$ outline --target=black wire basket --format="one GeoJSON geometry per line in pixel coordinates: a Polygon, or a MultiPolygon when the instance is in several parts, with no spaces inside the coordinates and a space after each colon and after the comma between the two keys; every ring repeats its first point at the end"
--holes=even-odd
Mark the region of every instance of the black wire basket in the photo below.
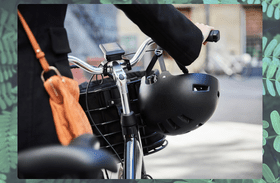
{"type": "MultiPolygon", "coordinates": [[[[82,107],[86,113],[89,118],[89,113],[93,121],[89,120],[92,124],[93,133],[96,135],[100,143],[100,148],[105,148],[113,154],[115,154],[111,147],[113,147],[118,154],[123,160],[124,152],[124,143],[120,121],[120,116],[122,109],[120,97],[118,89],[114,81],[110,78],[105,78],[107,79],[98,80],[91,82],[87,87],[88,83],[82,83],[80,86],[80,97],[79,101],[82,107]],[[104,140],[104,136],[111,145],[111,146],[104,140]],[[99,129],[102,135],[97,131],[96,127],[99,129]],[[86,109],[88,104],[88,110],[86,109]]],[[[131,72],[127,73],[128,81],[128,88],[130,100],[130,107],[132,111],[134,111],[139,122],[139,129],[142,142],[143,150],[144,155],[148,155],[159,151],[167,146],[167,140],[165,139],[165,135],[160,134],[147,128],[145,124],[141,118],[139,109],[138,104],[138,97],[141,77],[144,76],[145,72],[131,72]]]]}

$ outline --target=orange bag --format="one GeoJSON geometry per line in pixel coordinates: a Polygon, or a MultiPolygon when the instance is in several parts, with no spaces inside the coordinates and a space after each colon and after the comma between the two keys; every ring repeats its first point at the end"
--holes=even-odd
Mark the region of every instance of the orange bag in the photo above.
{"type": "Polygon", "coordinates": [[[52,66],[50,66],[45,58],[45,55],[40,48],[34,36],[20,12],[18,10],[18,15],[27,34],[35,52],[36,56],[39,60],[43,69],[41,77],[44,83],[44,87],[50,96],[49,100],[58,137],[59,140],[62,145],[68,145],[72,139],[86,133],[93,134],[92,128],[84,111],[78,102],[79,98],[79,87],[77,81],[67,77],[62,76],[56,68],[52,66]],[[51,70],[54,70],[57,75],[52,76],[45,81],[43,74],[51,70]]]}

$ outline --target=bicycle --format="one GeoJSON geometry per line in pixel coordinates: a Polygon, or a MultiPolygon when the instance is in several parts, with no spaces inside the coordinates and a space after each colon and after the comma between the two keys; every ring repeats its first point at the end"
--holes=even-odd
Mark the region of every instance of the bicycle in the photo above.
{"type": "MultiPolygon", "coordinates": [[[[107,75],[111,77],[94,83],[88,82],[87,86],[81,88],[81,92],[80,103],[88,115],[93,126],[94,132],[98,136],[86,135],[80,136],[72,141],[69,146],[50,146],[31,149],[20,153],[18,157],[18,168],[20,177],[25,178],[36,178],[37,175],[47,178],[97,178],[96,174],[100,169],[104,169],[105,176],[109,179],[107,170],[114,172],[118,172],[118,179],[147,179],[152,177],[146,173],[143,156],[157,152],[166,147],[168,143],[165,139],[165,135],[176,135],[189,132],[203,125],[211,116],[215,110],[220,93],[219,94],[218,80],[212,76],[204,74],[188,74],[186,69],[182,69],[185,73],[183,75],[173,76],[166,70],[162,58],[163,50],[159,47],[155,50],[155,54],[151,62],[146,71],[142,72],[125,72],[124,69],[129,70],[139,62],[147,50],[150,45],[155,44],[152,39],[148,38],[141,45],[131,60],[124,59],[124,50],[116,43],[102,44],[100,47],[104,54],[106,60],[97,67],[91,65],[73,56],[68,57],[69,61],[77,67],[81,68],[86,71],[93,74],[91,79],[96,75],[107,75]],[[186,108],[184,102],[180,107],[184,111],[190,111],[191,115],[189,116],[184,113],[174,118],[172,117],[163,120],[157,119],[155,123],[147,123],[145,120],[149,121],[159,114],[162,118],[164,115],[160,108],[155,108],[151,105],[147,106],[146,104],[156,103],[154,96],[147,97],[147,92],[152,91],[146,87],[153,87],[162,83],[164,88],[172,88],[173,85],[179,85],[176,81],[180,81],[182,90],[187,86],[187,98],[182,100],[192,103],[194,98],[199,98],[198,104],[208,106],[203,108],[199,105],[196,109],[194,104],[186,108]],[[159,58],[162,71],[160,75],[158,71],[152,71],[153,66],[159,58]],[[149,115],[145,109],[154,116],[149,119],[149,115]],[[169,81],[173,83],[170,86],[164,82],[169,81]],[[100,115],[105,111],[111,115],[100,115]],[[135,101],[140,103],[140,107],[134,103],[135,101]],[[121,167],[117,168],[117,163],[121,163],[121,167]],[[118,116],[118,119],[113,118],[112,116],[118,116]],[[92,103],[87,103],[89,99],[92,103]],[[95,103],[102,104],[97,106],[95,103]],[[107,100],[103,99],[107,96],[107,100]],[[90,93],[90,88],[93,88],[90,93]]],[[[213,42],[219,41],[219,32],[213,30],[206,41],[213,42]]],[[[174,110],[167,114],[174,116],[178,110],[174,110]]],[[[169,105],[179,105],[176,99],[169,105]]],[[[153,88],[159,93],[161,89],[153,88]]]]}

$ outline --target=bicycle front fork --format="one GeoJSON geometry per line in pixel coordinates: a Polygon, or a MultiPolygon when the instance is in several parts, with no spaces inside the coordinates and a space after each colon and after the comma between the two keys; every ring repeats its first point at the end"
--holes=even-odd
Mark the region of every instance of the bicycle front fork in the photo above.
{"type": "Polygon", "coordinates": [[[118,62],[113,62],[113,76],[117,86],[120,93],[122,106],[123,111],[121,115],[121,123],[123,134],[125,144],[124,153],[124,168],[123,175],[124,179],[141,179],[141,175],[143,174],[142,170],[144,170],[142,162],[143,162],[143,152],[142,148],[141,139],[137,126],[137,119],[133,111],[130,110],[128,91],[127,84],[127,78],[126,74],[118,62]]]}

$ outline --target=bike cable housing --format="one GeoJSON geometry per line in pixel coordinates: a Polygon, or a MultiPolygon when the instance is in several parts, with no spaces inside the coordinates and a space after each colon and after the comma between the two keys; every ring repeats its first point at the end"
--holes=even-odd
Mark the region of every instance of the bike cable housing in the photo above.
{"type": "Polygon", "coordinates": [[[156,82],[148,85],[145,77],[142,78],[139,93],[139,105],[141,117],[148,128],[162,134],[169,135],[177,135],[187,133],[201,126],[211,117],[215,110],[217,105],[220,93],[219,92],[219,84],[217,79],[210,75],[198,73],[175,75],[170,74],[168,71],[163,71],[158,77],[156,82]]]}

